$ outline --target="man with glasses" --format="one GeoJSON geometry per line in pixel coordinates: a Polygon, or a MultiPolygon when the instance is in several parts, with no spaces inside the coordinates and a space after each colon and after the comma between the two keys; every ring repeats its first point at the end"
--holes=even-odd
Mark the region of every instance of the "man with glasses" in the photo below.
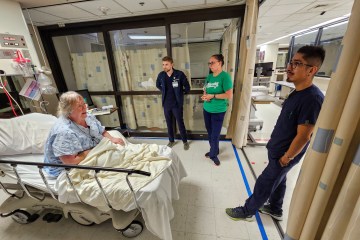
{"type": "Polygon", "coordinates": [[[234,220],[240,220],[253,221],[253,216],[257,210],[264,214],[269,215],[278,220],[282,220],[282,206],[286,188],[286,175],[290,169],[300,161],[306,151],[317,119],[323,102],[324,96],[320,90],[312,82],[316,73],[320,68],[325,57],[325,52],[321,47],[313,46],[304,46],[299,49],[290,62],[287,67],[287,81],[294,83],[295,89],[284,102],[281,112],[267,145],[269,163],[257,180],[254,187],[253,193],[246,201],[244,206],[226,209],[227,215],[234,220]]]}
{"type": "Polygon", "coordinates": [[[189,149],[189,144],[187,141],[187,137],[186,130],[183,118],[183,108],[184,94],[189,93],[190,87],[186,75],[181,71],[173,68],[173,58],[167,56],[162,59],[162,66],[164,71],[160,72],[157,78],[156,86],[162,93],[162,102],[164,110],[164,113],[167,125],[169,138],[169,142],[167,146],[171,147],[175,146],[173,122],[174,116],[178,125],[181,137],[184,144],[184,149],[187,150],[189,149]]]}

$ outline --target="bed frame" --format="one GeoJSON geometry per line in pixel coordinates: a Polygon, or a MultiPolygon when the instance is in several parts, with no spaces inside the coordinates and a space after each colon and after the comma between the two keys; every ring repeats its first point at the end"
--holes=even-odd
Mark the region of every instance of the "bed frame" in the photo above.
{"type": "Polygon", "coordinates": [[[90,167],[86,166],[75,165],[53,164],[32,162],[0,160],[0,177],[6,176],[9,170],[1,170],[1,165],[5,164],[11,167],[16,177],[17,183],[3,183],[0,178],[0,186],[9,197],[0,205],[0,217],[6,217],[11,216],[13,220],[20,224],[27,224],[36,220],[41,212],[45,210],[55,210],[62,213],[66,218],[70,217],[76,222],[81,225],[90,226],[94,224],[99,224],[111,218],[114,228],[125,236],[130,238],[138,236],[143,231],[143,225],[141,222],[134,220],[141,211],[131,184],[128,177],[133,174],[138,174],[146,176],[150,176],[150,172],[129,169],[115,168],[90,167]],[[126,174],[126,180],[133,197],[137,208],[128,212],[113,209],[109,201],[97,176],[100,171],[120,172],[126,174]],[[84,203],[81,199],[69,176],[69,171],[74,168],[79,169],[91,170],[95,172],[94,177],[105,201],[110,210],[106,212],[101,211],[96,208],[84,203]],[[78,203],[69,203],[65,204],[58,201],[57,193],[52,190],[43,172],[43,166],[59,167],[64,168],[66,172],[66,176],[68,183],[72,188],[79,201],[78,203]],[[23,181],[16,168],[20,165],[24,165],[37,166],[42,180],[46,187],[47,191],[31,186],[31,184],[23,181]]]}

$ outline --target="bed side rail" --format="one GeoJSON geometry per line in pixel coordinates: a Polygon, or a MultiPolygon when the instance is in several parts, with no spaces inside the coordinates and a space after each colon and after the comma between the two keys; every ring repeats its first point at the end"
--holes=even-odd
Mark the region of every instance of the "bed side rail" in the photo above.
{"type": "MultiPolygon", "coordinates": [[[[133,174],[137,174],[147,176],[151,176],[151,173],[145,171],[130,169],[118,168],[100,167],[94,166],[90,167],[90,166],[75,165],[57,164],[38,162],[13,161],[9,160],[0,160],[0,164],[8,164],[12,167],[15,174],[18,182],[26,194],[30,197],[37,200],[41,201],[45,198],[45,194],[41,197],[36,196],[32,194],[22,180],[20,175],[18,174],[17,167],[18,165],[22,165],[37,166],[39,169],[39,173],[47,189],[53,198],[57,200],[56,195],[50,187],[46,178],[43,172],[43,167],[47,166],[54,167],[64,168],[66,171],[66,176],[68,181],[70,185],[73,189],[79,201],[83,202],[80,197],[69,176],[69,171],[72,169],[77,169],[92,170],[96,172],[94,176],[108,207],[112,209],[112,207],[98,178],[97,175],[100,171],[105,171],[123,173],[127,173],[126,181],[133,195],[135,202],[137,208],[141,211],[137,201],[136,196],[133,189],[128,177],[133,174]]],[[[7,190],[2,187],[2,183],[0,186],[5,192],[14,197],[14,194],[9,193],[7,190]]],[[[15,196],[19,198],[21,197],[15,196]]]]}

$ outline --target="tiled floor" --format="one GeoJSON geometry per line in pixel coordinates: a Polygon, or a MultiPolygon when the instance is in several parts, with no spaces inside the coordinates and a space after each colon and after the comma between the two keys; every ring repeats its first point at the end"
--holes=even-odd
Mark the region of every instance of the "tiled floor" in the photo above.
{"type": "MultiPolygon", "coordinates": [[[[188,177],[184,178],[180,184],[180,199],[173,202],[175,216],[171,223],[174,240],[222,240],[249,239],[253,240],[268,239],[281,239],[272,219],[266,215],[259,215],[262,222],[256,221],[252,222],[234,221],[228,218],[225,213],[225,207],[234,207],[244,203],[248,195],[245,183],[247,181],[252,192],[255,180],[241,150],[236,149],[240,158],[240,162],[244,170],[245,175],[241,174],[238,162],[231,142],[227,141],[220,142],[220,153],[219,158],[221,162],[221,166],[216,166],[208,159],[203,156],[209,149],[208,141],[190,141],[190,151],[183,151],[183,145],[180,141],[172,148],[178,154],[188,173],[188,177]],[[259,229],[259,225],[264,227],[266,237],[262,236],[259,229]]],[[[40,218],[33,223],[25,225],[18,225],[9,217],[0,219],[0,239],[127,239],[114,230],[110,221],[89,227],[84,227],[77,224],[70,219],[62,219],[57,223],[46,223],[40,218]]],[[[265,147],[247,147],[243,149],[249,157],[250,165],[258,176],[267,164],[266,151],[265,147]]],[[[296,170],[289,177],[288,188],[284,206],[285,220],[292,190],[297,177],[296,170]]],[[[167,144],[167,139],[153,139],[137,138],[130,141],[137,142],[149,142],[161,144],[167,144]]],[[[136,239],[156,240],[157,238],[146,229],[136,239]]],[[[265,135],[270,133],[274,125],[265,121],[263,131],[265,135]]],[[[0,190],[0,203],[5,198],[4,193],[0,190]]],[[[284,231],[286,227],[286,221],[281,222],[284,231]]],[[[270,105],[263,107],[269,108],[270,105]]],[[[258,109],[263,108],[261,105],[258,109]]]]}

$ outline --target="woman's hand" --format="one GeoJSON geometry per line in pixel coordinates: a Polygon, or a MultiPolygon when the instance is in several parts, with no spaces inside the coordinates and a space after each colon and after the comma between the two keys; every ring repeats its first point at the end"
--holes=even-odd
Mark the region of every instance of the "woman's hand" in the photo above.
{"type": "Polygon", "coordinates": [[[125,146],[125,142],[120,138],[111,137],[110,140],[112,143],[122,145],[120,146],[125,146]]]}
{"type": "Polygon", "coordinates": [[[205,94],[200,98],[204,101],[209,101],[214,98],[214,95],[212,94],[205,94]]]}

